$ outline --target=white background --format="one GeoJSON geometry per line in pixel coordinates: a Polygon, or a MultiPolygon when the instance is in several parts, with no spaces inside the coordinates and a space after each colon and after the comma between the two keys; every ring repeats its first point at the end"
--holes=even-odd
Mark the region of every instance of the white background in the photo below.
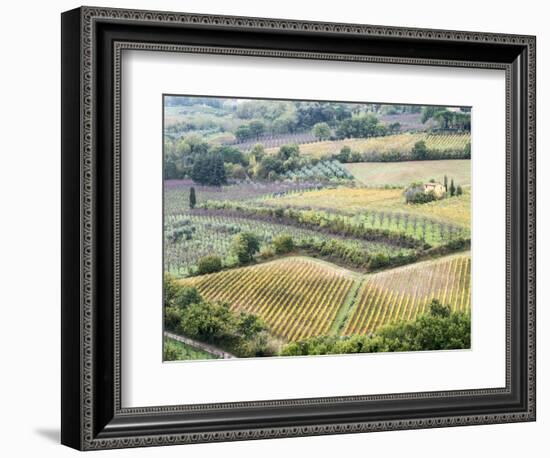
{"type": "MultiPolygon", "coordinates": [[[[52,457],[75,456],[76,452],[59,446],[59,305],[60,297],[59,182],[60,12],[80,5],[72,1],[44,2],[28,1],[3,4],[1,34],[2,60],[0,109],[2,130],[0,136],[0,195],[2,222],[0,226],[0,303],[1,307],[0,334],[2,365],[0,384],[0,452],[6,456],[31,456],[52,457]]],[[[550,336],[545,330],[550,324],[548,308],[550,266],[542,254],[548,254],[548,238],[542,236],[550,231],[549,189],[541,178],[538,193],[538,276],[539,280],[538,297],[538,422],[534,423],[292,439],[103,452],[106,456],[173,456],[204,457],[311,456],[334,457],[344,453],[353,455],[427,457],[463,457],[486,455],[505,457],[546,455],[550,422],[549,365],[550,336]]],[[[544,2],[534,0],[481,2],[465,0],[455,5],[443,4],[439,1],[358,2],[353,0],[302,2],[280,0],[276,2],[206,0],[186,1],[119,0],[115,2],[97,0],[99,5],[135,8],[152,8],[181,11],[319,20],[531,34],[538,35],[538,127],[538,177],[542,178],[550,173],[550,164],[547,153],[550,143],[545,128],[550,122],[548,82],[550,78],[549,59],[550,31],[547,26],[548,11],[543,11],[544,2]]]]}
{"type": "Polygon", "coordinates": [[[122,406],[129,407],[353,395],[504,387],[505,383],[505,89],[504,71],[339,62],[335,62],[134,51],[127,51],[123,58],[122,123],[122,266],[122,406]],[[472,135],[473,238],[472,243],[472,349],[466,351],[377,354],[298,358],[268,358],[162,364],[161,360],[162,244],[161,230],[162,200],[162,145],[159,133],[163,129],[160,103],[163,92],[210,95],[225,94],[261,97],[375,101],[473,106],[472,135]]]}

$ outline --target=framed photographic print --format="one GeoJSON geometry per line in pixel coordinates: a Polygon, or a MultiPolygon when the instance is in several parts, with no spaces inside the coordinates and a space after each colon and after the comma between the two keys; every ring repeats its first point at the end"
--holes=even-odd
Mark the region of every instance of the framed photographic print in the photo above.
{"type": "Polygon", "coordinates": [[[82,7],[62,14],[62,444],[83,450],[527,421],[535,420],[535,37],[526,36],[82,7]]]}

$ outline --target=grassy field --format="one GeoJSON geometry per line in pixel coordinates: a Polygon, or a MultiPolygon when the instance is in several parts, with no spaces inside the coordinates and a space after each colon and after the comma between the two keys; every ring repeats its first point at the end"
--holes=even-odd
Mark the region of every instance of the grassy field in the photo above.
{"type": "Polygon", "coordinates": [[[218,273],[180,280],[180,284],[196,286],[202,296],[210,300],[225,301],[229,303],[232,310],[239,311],[243,310],[260,316],[277,336],[289,341],[299,340],[314,336],[328,334],[340,308],[345,302],[349,292],[359,275],[346,269],[324,262],[305,257],[289,257],[259,265],[229,270],[218,273]]]}
{"type": "Polygon", "coordinates": [[[265,204],[309,207],[316,209],[347,211],[351,213],[374,211],[380,211],[399,212],[428,218],[446,223],[456,224],[466,228],[470,228],[471,208],[470,193],[469,189],[465,189],[464,194],[459,197],[452,197],[424,204],[413,205],[405,203],[402,189],[367,188],[358,188],[341,187],[337,188],[292,193],[279,197],[264,199],[265,204]]]}
{"type": "MultiPolygon", "coordinates": [[[[426,146],[430,149],[438,150],[453,149],[463,149],[470,140],[470,134],[444,135],[430,135],[426,133],[406,133],[402,134],[392,135],[382,137],[362,138],[347,139],[330,141],[324,141],[300,145],[300,153],[314,157],[320,157],[324,155],[338,153],[343,146],[348,146],[353,150],[362,153],[388,153],[394,151],[405,153],[410,153],[415,143],[422,140],[426,141],[426,146]]],[[[279,148],[270,148],[265,151],[271,153],[276,153],[279,148]]]]}
{"type": "Polygon", "coordinates": [[[310,258],[297,256],[280,259],[268,263],[179,280],[180,284],[196,287],[204,298],[228,302],[233,311],[246,311],[260,316],[276,336],[288,341],[296,341],[319,335],[340,335],[368,334],[383,325],[399,319],[411,319],[425,311],[428,303],[435,298],[457,310],[470,310],[470,258],[469,253],[462,253],[389,270],[375,274],[362,275],[326,262],[310,258]]]}
{"type": "Polygon", "coordinates": [[[199,349],[193,347],[184,343],[171,338],[165,337],[164,340],[164,345],[172,347],[175,351],[176,357],[169,360],[196,360],[215,359],[219,359],[218,357],[212,354],[199,349]]]}
{"type": "Polygon", "coordinates": [[[415,181],[428,181],[432,179],[442,183],[445,175],[455,180],[455,184],[459,184],[464,187],[471,185],[471,160],[465,160],[444,160],[422,161],[388,162],[384,163],[378,162],[345,164],[345,166],[352,175],[360,182],[368,186],[382,186],[387,185],[406,186],[415,181]]]}
{"type": "Polygon", "coordinates": [[[451,306],[452,310],[470,311],[471,266],[470,255],[461,254],[424,262],[368,276],[359,289],[355,303],[344,326],[343,335],[367,334],[371,333],[381,326],[402,319],[409,320],[426,311],[428,305],[432,299],[437,299],[443,304],[451,306]]]}

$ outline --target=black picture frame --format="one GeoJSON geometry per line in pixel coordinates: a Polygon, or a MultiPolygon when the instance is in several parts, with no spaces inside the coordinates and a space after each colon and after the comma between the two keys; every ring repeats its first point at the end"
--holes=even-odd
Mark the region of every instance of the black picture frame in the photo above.
{"type": "Polygon", "coordinates": [[[408,429],[528,421],[535,419],[535,37],[528,36],[254,18],[83,7],[62,13],[62,444],[82,450],[408,429]],[[506,222],[507,382],[505,388],[444,392],[431,392],[327,398],[140,408],[122,408],[120,401],[120,143],[117,130],[120,123],[120,52],[125,49],[139,49],[315,59],[342,60],[503,69],[506,73],[506,107],[507,203],[506,222]]]}

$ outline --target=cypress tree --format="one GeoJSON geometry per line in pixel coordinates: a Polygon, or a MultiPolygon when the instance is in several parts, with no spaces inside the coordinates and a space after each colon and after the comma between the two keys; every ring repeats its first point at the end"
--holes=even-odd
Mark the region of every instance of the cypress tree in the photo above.
{"type": "Polygon", "coordinates": [[[444,182],[445,192],[448,192],[448,179],[446,175],[444,177],[444,182]]]}
{"type": "Polygon", "coordinates": [[[451,179],[450,187],[449,188],[450,196],[454,196],[456,191],[455,184],[454,186],[454,181],[455,180],[451,179]]]}
{"type": "Polygon", "coordinates": [[[196,204],[196,197],[195,188],[193,187],[190,188],[189,199],[189,205],[191,209],[195,208],[196,204]]]}

